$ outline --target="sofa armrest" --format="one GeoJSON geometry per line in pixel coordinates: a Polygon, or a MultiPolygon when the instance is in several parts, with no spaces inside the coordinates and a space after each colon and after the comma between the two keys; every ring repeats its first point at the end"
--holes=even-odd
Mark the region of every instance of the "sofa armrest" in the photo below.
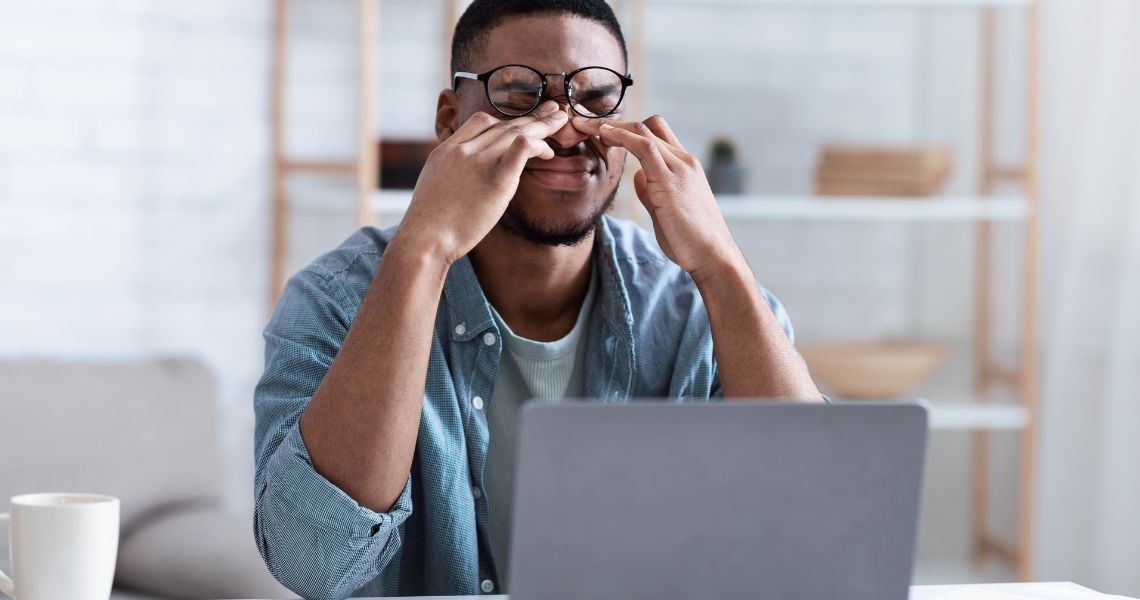
{"type": "Polygon", "coordinates": [[[143,526],[123,540],[119,553],[115,583],[130,589],[177,599],[193,600],[235,598],[283,599],[296,598],[295,594],[280,585],[269,573],[257,550],[253,536],[251,519],[230,515],[217,510],[193,510],[166,515],[143,526]]]}

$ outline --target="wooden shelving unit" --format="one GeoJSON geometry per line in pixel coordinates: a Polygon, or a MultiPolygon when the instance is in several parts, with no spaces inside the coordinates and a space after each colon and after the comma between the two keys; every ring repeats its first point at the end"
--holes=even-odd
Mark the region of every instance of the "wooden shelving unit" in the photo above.
{"type": "Polygon", "coordinates": [[[312,161],[291,159],[285,152],[285,87],[289,41],[290,0],[273,0],[273,12],[270,63],[271,172],[269,274],[268,305],[271,309],[286,280],[285,266],[288,246],[287,226],[289,213],[288,179],[295,174],[314,174],[348,176],[354,177],[357,189],[357,222],[362,225],[371,224],[372,218],[368,205],[368,196],[378,187],[376,110],[377,84],[374,80],[380,14],[378,0],[358,0],[357,21],[357,106],[358,116],[356,156],[352,159],[339,159],[312,161]]]}
{"type": "MultiPolygon", "coordinates": [[[[859,198],[846,197],[841,199],[830,198],[786,196],[722,196],[718,197],[720,209],[726,219],[741,222],[757,220],[761,221],[790,220],[824,221],[909,222],[1022,222],[1030,215],[1030,205],[1025,198],[1012,196],[996,198],[962,197],[926,198],[873,197],[859,198]]],[[[411,200],[410,191],[386,190],[373,194],[369,201],[373,214],[386,217],[402,215],[411,200]]]]}
{"type": "MultiPolygon", "coordinates": [[[[721,198],[721,211],[730,222],[790,220],[829,222],[942,222],[972,225],[976,230],[974,321],[972,336],[972,390],[963,390],[960,403],[931,402],[931,429],[941,431],[970,431],[974,437],[972,460],[973,560],[979,564],[992,556],[1012,563],[1020,580],[1032,580],[1035,459],[1038,365],[1038,161],[1037,142],[1039,53],[1039,0],[611,0],[620,15],[632,15],[628,30],[632,71],[645,71],[645,14],[655,6],[680,5],[738,6],[742,8],[789,7],[899,7],[977,10],[980,19],[979,178],[975,196],[932,199],[743,196],[721,198]],[[1023,162],[1016,166],[995,162],[996,44],[995,11],[1001,7],[1023,10],[1028,34],[1025,71],[1023,162]],[[996,361],[992,338],[994,329],[993,287],[994,223],[1017,224],[1021,234],[1020,306],[1017,360],[1013,366],[996,361]],[[991,497],[989,481],[990,433],[997,431],[1018,433],[1017,538],[1014,544],[1001,543],[992,533],[987,518],[991,497]],[[1016,405],[989,402],[999,385],[1014,391],[1016,405]],[[1019,195],[995,197],[998,184],[1015,184],[1019,195]]],[[[269,297],[271,307],[284,283],[289,204],[286,181],[293,173],[320,173],[355,178],[357,189],[356,216],[358,225],[371,225],[378,217],[400,218],[410,201],[410,191],[378,191],[376,151],[379,132],[374,112],[377,84],[373,77],[379,21],[378,0],[359,0],[357,48],[359,118],[357,155],[349,160],[293,161],[284,154],[284,84],[290,0],[273,0],[274,16],[271,71],[272,162],[269,297]]],[[[460,0],[438,0],[444,4],[442,45],[448,55],[450,31],[459,14],[460,0]]],[[[629,99],[633,114],[643,114],[644,86],[637,86],[629,99]]]]}

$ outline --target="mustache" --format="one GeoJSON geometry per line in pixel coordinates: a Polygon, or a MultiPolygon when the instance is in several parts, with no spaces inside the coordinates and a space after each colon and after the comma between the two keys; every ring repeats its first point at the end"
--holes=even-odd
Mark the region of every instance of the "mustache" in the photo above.
{"type": "Polygon", "coordinates": [[[563,147],[556,141],[551,138],[546,138],[544,141],[551,147],[556,157],[584,157],[592,161],[605,162],[605,147],[596,136],[591,135],[570,147],[563,147]]]}

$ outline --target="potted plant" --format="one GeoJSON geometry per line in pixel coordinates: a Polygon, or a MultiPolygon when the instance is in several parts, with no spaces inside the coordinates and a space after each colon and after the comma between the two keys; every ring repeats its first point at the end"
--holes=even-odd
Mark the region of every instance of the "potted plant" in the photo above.
{"type": "Polygon", "coordinates": [[[711,146],[711,157],[707,172],[709,182],[714,194],[743,194],[744,172],[743,167],[736,162],[736,148],[734,143],[726,137],[720,137],[713,140],[711,146]]]}

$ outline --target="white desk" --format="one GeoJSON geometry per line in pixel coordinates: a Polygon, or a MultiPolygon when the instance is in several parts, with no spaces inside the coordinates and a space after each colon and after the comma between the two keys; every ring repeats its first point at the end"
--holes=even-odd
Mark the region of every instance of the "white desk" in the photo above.
{"type": "MultiPolygon", "coordinates": [[[[933,586],[915,586],[911,589],[910,600],[1111,600],[1127,600],[1122,597],[1104,595],[1072,583],[1060,582],[1058,583],[1039,583],[933,586]]],[[[506,595],[480,596],[449,596],[421,597],[417,600],[510,600],[506,595]]]]}
{"type": "Polygon", "coordinates": [[[914,586],[911,591],[910,600],[1016,600],[1030,599],[1051,600],[1108,600],[1112,599],[1123,600],[1124,597],[1106,595],[1069,582],[1053,582],[1051,583],[1024,583],[948,586],[914,586]]]}

